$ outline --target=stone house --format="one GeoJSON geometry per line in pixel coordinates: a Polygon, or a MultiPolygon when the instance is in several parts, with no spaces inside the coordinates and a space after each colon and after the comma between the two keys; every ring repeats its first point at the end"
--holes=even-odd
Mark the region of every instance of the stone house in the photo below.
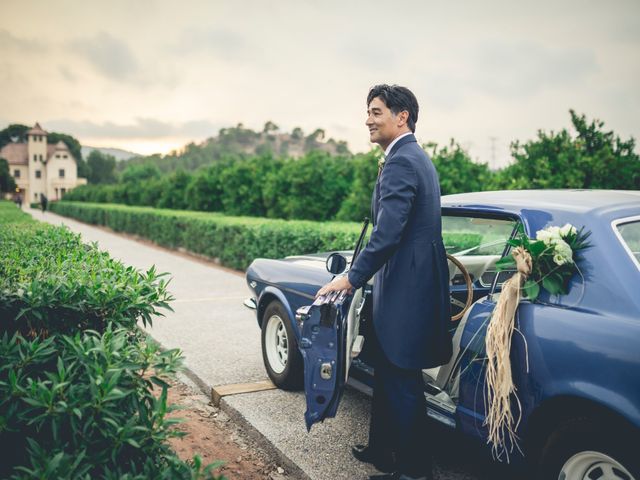
{"type": "Polygon", "coordinates": [[[24,202],[38,202],[43,194],[50,200],[58,200],[68,191],[81,184],[86,184],[86,179],[77,177],[77,164],[68,147],[64,142],[60,141],[55,145],[47,143],[47,132],[37,123],[27,133],[27,142],[11,142],[0,149],[0,157],[7,160],[10,172],[14,179],[24,202]]]}

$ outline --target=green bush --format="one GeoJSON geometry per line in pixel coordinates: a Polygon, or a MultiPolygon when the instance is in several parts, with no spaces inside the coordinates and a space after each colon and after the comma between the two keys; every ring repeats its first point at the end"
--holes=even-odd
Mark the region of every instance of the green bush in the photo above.
{"type": "Polygon", "coordinates": [[[71,336],[61,335],[30,340],[18,334],[10,336],[6,333],[0,338],[0,437],[3,447],[0,477],[22,478],[91,479],[147,479],[151,478],[174,479],[205,478],[215,465],[203,468],[199,461],[187,463],[180,460],[167,444],[167,439],[181,434],[171,428],[177,421],[164,416],[174,408],[167,405],[167,376],[176,372],[180,364],[179,352],[175,350],[160,352],[157,346],[137,338],[138,334],[125,330],[113,330],[109,326],[103,334],[89,331],[71,336]],[[161,394],[157,399],[152,392],[152,384],[160,386],[161,394]]]}
{"type": "Polygon", "coordinates": [[[11,333],[18,331],[27,336],[33,337],[41,334],[68,333],[88,329],[102,332],[109,322],[115,326],[133,329],[139,317],[145,324],[151,324],[152,316],[159,314],[158,308],[168,308],[168,302],[171,298],[166,289],[166,282],[163,275],[158,275],[153,267],[143,274],[110,258],[106,252],[99,251],[96,247],[82,244],[79,236],[66,229],[33,222],[33,223],[8,225],[0,231],[0,244],[2,251],[0,258],[0,330],[11,333]]]}
{"type": "MultiPolygon", "coordinates": [[[[62,201],[51,205],[55,212],[87,223],[107,226],[116,231],[134,234],[170,248],[183,248],[191,252],[219,260],[221,264],[244,271],[254,258],[281,258],[286,256],[326,251],[348,250],[354,248],[361,228],[358,223],[337,222],[289,221],[250,217],[229,217],[214,213],[154,209],[150,208],[62,201]]],[[[479,245],[479,236],[462,232],[444,235],[445,246],[460,250],[479,245]]]]}
{"type": "Polygon", "coordinates": [[[289,255],[321,251],[349,249],[354,247],[361,227],[355,223],[272,220],[252,217],[230,217],[212,213],[170,210],[64,201],[53,205],[54,212],[89,223],[108,226],[116,231],[134,234],[170,248],[182,247],[189,251],[218,260],[224,265],[243,270],[257,257],[280,258],[289,255]]]}
{"type": "Polygon", "coordinates": [[[12,202],[0,200],[0,223],[4,229],[6,226],[16,224],[35,223],[31,216],[26,214],[12,202]]]}
{"type": "Polygon", "coordinates": [[[181,357],[178,350],[162,352],[135,327],[138,320],[148,323],[170,299],[165,282],[152,268],[144,274],[111,259],[93,245],[83,245],[78,236],[61,227],[39,224],[7,202],[0,202],[0,329],[0,444],[2,451],[0,478],[113,479],[184,479],[215,478],[212,472],[216,465],[203,466],[198,456],[191,462],[183,462],[169,449],[166,439],[181,434],[170,428],[177,421],[164,418],[171,408],[167,404],[167,381],[180,367],[181,357]],[[158,399],[153,392],[154,384],[162,389],[158,399]]]}

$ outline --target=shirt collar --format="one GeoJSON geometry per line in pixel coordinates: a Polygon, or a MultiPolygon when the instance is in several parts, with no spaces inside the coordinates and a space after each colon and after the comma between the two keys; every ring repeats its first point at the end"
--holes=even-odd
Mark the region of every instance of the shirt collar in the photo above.
{"type": "Polygon", "coordinates": [[[393,147],[400,139],[404,137],[412,134],[412,132],[407,132],[395,138],[387,148],[384,153],[385,159],[389,155],[393,147]]]}

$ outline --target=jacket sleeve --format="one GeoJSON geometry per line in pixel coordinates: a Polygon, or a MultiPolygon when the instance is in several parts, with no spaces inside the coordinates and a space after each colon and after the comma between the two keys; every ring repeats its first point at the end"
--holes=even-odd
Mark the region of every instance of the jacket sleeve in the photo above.
{"type": "Polygon", "coordinates": [[[362,287],[390,258],[396,250],[402,238],[417,192],[417,179],[415,171],[407,158],[396,154],[391,160],[390,158],[381,173],[380,182],[380,194],[378,215],[368,243],[356,259],[348,274],[349,282],[356,288],[362,287]]]}

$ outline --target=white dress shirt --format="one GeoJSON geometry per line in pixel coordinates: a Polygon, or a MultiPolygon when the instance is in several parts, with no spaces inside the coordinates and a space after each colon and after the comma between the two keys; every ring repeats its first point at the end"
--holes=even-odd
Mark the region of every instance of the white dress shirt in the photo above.
{"type": "Polygon", "coordinates": [[[402,138],[408,135],[410,135],[414,133],[410,131],[410,132],[405,133],[397,137],[391,142],[387,148],[384,153],[385,158],[388,157],[388,156],[392,149],[395,144],[402,138]]]}

